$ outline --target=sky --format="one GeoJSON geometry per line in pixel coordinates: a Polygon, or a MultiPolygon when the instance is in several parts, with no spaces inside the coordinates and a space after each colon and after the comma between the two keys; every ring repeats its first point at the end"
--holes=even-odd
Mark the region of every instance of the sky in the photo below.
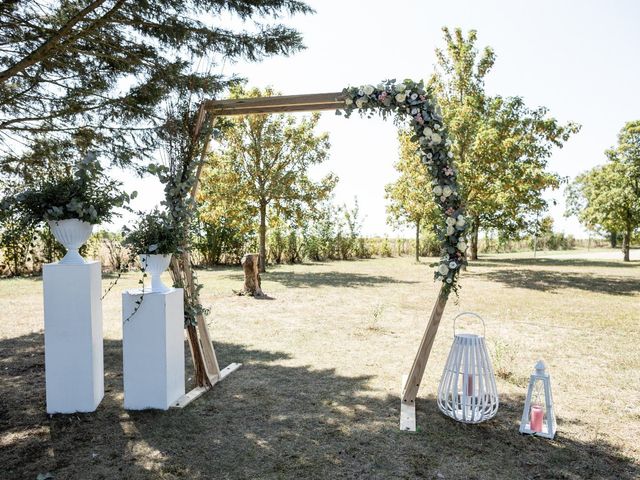
{"type": "MultiPolygon", "coordinates": [[[[443,46],[442,26],[478,31],[478,47],[491,46],[496,54],[496,64],[485,80],[488,94],[523,97],[528,107],[547,106],[552,116],[563,122],[573,121],[582,125],[581,131],[567,142],[563,149],[556,149],[549,161],[549,169],[569,178],[605,161],[604,151],[614,145],[624,122],[640,118],[640,94],[638,90],[640,75],[640,1],[598,1],[576,0],[497,1],[422,1],[324,0],[307,2],[316,10],[316,15],[287,17],[283,22],[301,31],[307,49],[289,57],[276,57],[257,63],[225,64],[223,72],[247,77],[249,86],[272,86],[283,94],[336,92],[349,85],[375,84],[384,79],[427,79],[433,71],[435,60],[434,48],[443,46]]],[[[396,130],[392,123],[377,119],[362,119],[355,115],[348,119],[324,112],[318,130],[329,132],[332,147],[330,159],[313,173],[319,176],[331,170],[340,180],[335,192],[336,202],[351,204],[357,196],[364,219],[363,233],[367,235],[397,235],[386,223],[384,186],[398,176],[393,166],[398,154],[396,130]]],[[[587,235],[575,218],[565,218],[563,194],[561,190],[544,195],[557,203],[549,209],[557,229],[584,239],[587,235]]],[[[160,198],[160,189],[149,189],[142,202],[150,203],[160,198]]]]}

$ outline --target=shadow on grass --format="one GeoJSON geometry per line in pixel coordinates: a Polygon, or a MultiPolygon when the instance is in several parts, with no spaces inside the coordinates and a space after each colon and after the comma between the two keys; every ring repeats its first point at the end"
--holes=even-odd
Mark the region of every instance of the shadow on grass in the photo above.
{"type": "Polygon", "coordinates": [[[518,435],[517,426],[523,403],[522,397],[501,397],[500,411],[494,420],[477,426],[460,425],[439,414],[433,397],[418,400],[418,424],[423,430],[414,435],[398,431],[399,397],[372,393],[368,385],[371,376],[345,377],[330,369],[315,369],[309,366],[289,366],[278,363],[290,357],[286,353],[252,350],[238,344],[218,344],[221,365],[238,360],[245,365],[184,410],[125,412],[122,408],[121,342],[105,341],[106,395],[96,413],[47,417],[44,412],[44,375],[42,335],[36,334],[0,341],[0,422],[2,439],[0,457],[4,478],[36,478],[37,473],[50,471],[59,479],[125,478],[129,480],[149,479],[330,478],[435,478],[439,472],[447,479],[466,478],[639,478],[640,468],[632,459],[622,456],[616,447],[603,441],[581,442],[559,434],[555,442],[518,435]]]}
{"type": "Polygon", "coordinates": [[[571,288],[614,295],[634,295],[640,292],[640,280],[632,277],[623,277],[605,276],[573,272],[556,272],[549,270],[512,269],[501,269],[474,274],[474,276],[487,279],[494,282],[498,282],[513,288],[523,288],[558,294],[559,289],[571,288]]]}
{"type": "Polygon", "coordinates": [[[616,261],[580,259],[559,257],[557,258],[483,258],[470,262],[470,266],[476,266],[493,267],[507,265],[522,266],[520,265],[531,266],[556,267],[582,267],[605,268],[636,268],[640,267],[640,261],[635,260],[630,262],[616,261]]]}
{"type": "Polygon", "coordinates": [[[262,280],[277,282],[286,287],[307,288],[313,288],[325,286],[346,287],[359,287],[390,284],[410,284],[419,282],[396,279],[392,277],[381,275],[372,275],[344,272],[331,271],[327,272],[300,273],[296,272],[283,272],[278,270],[262,274],[262,280]]]}

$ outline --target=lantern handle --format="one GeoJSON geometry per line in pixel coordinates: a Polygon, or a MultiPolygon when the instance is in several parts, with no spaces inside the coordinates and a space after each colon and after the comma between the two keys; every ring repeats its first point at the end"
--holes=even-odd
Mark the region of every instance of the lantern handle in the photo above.
{"type": "Polygon", "coordinates": [[[456,334],[456,322],[459,317],[466,315],[474,316],[482,322],[483,330],[483,337],[486,337],[486,326],[484,320],[478,314],[471,312],[462,312],[460,313],[454,317],[453,322],[454,338],[456,334]]]}

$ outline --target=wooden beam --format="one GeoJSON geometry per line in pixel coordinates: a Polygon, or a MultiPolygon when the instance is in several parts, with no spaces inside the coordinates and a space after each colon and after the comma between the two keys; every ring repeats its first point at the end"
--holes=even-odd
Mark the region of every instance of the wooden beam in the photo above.
{"type": "Polygon", "coordinates": [[[408,376],[408,380],[405,384],[402,401],[407,402],[413,402],[416,397],[430,353],[447,300],[448,294],[443,283],[436,302],[431,313],[430,318],[423,336],[422,340],[408,376]]]}
{"type": "Polygon", "coordinates": [[[170,408],[183,408],[204,394],[214,385],[242,366],[240,363],[232,363],[220,371],[220,373],[214,378],[211,386],[203,386],[197,387],[188,392],[170,405],[170,408]]]}
{"type": "Polygon", "coordinates": [[[291,112],[304,111],[334,110],[344,106],[344,95],[340,92],[297,95],[263,97],[238,99],[216,100],[209,100],[204,102],[204,109],[216,115],[238,115],[264,113],[291,112]]]}

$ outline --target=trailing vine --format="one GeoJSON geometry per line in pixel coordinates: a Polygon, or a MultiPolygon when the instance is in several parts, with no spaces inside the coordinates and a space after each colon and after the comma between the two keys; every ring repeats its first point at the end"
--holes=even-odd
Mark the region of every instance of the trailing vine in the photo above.
{"type": "Polygon", "coordinates": [[[363,116],[371,117],[376,112],[386,119],[394,113],[396,123],[408,118],[413,134],[411,140],[416,143],[416,149],[424,166],[432,176],[432,190],[435,202],[443,213],[443,221],[435,227],[441,243],[441,256],[433,278],[444,282],[446,292],[458,290],[457,277],[460,269],[467,264],[465,234],[467,223],[464,213],[464,208],[458,191],[457,174],[453,161],[453,155],[449,148],[451,144],[443,120],[441,111],[435,100],[422,81],[418,82],[407,80],[398,83],[394,80],[386,80],[376,86],[368,85],[357,87],[347,87],[342,92],[345,98],[345,106],[335,113],[341,115],[343,110],[347,119],[355,109],[363,116]]]}

